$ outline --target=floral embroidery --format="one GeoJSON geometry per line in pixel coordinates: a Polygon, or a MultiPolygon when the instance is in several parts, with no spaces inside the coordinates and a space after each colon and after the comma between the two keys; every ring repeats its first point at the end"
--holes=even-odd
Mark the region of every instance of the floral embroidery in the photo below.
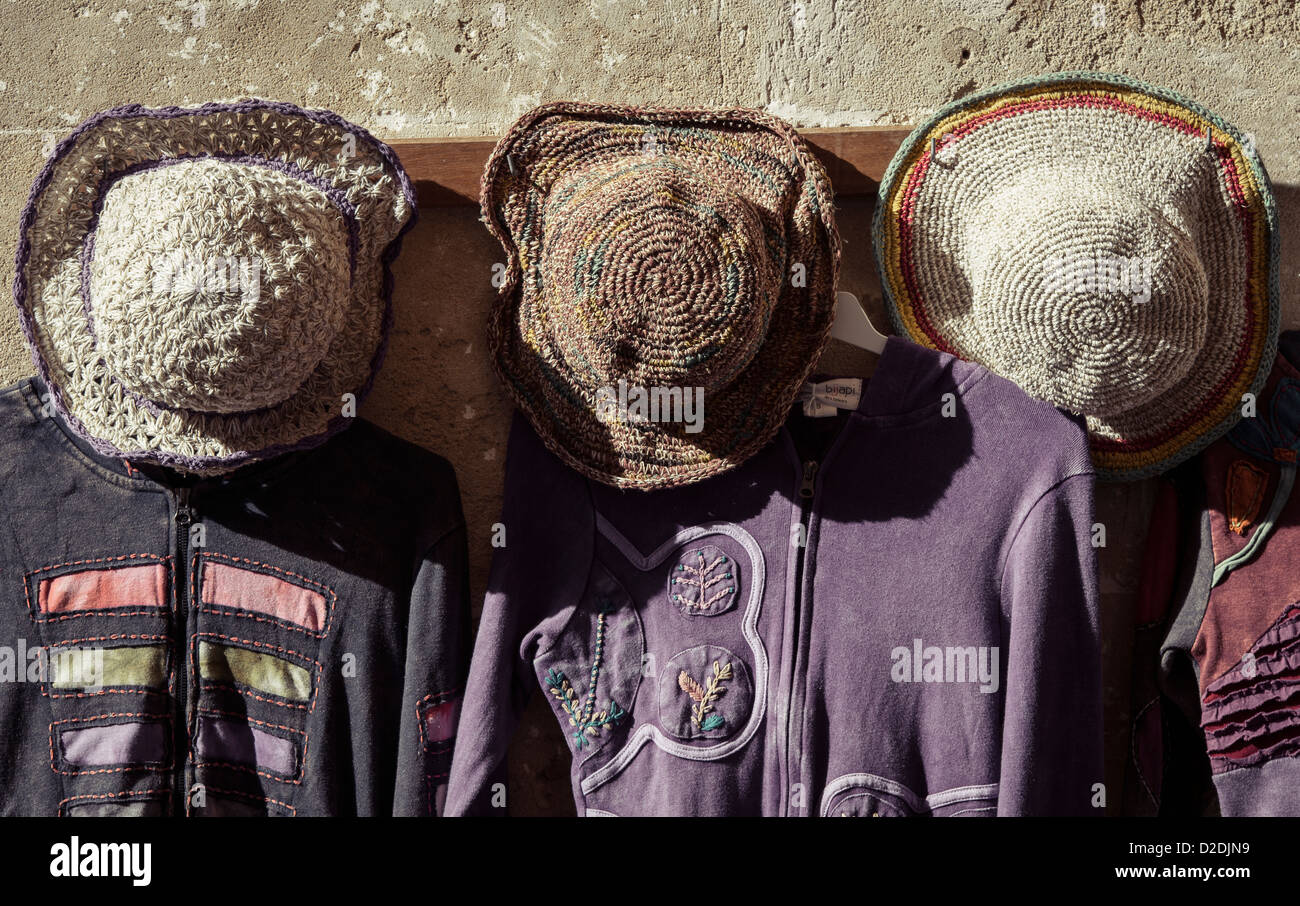
{"type": "Polygon", "coordinates": [[[593,737],[603,730],[611,729],[626,717],[626,713],[612,698],[607,708],[598,712],[594,710],[599,679],[604,657],[605,633],[608,607],[598,613],[594,655],[589,674],[589,683],[586,697],[580,701],[569,680],[562,670],[555,668],[549,669],[545,679],[551,693],[559,702],[574,730],[572,734],[576,749],[583,749],[589,742],[589,737],[593,737]]]}
{"type": "Polygon", "coordinates": [[[713,645],[698,645],[677,653],[663,665],[658,677],[658,717],[661,728],[674,738],[688,742],[724,739],[742,731],[752,716],[755,698],[751,671],[743,659],[724,647],[713,645]]]}
{"type": "Polygon", "coordinates": [[[716,659],[712,665],[712,675],[709,679],[707,687],[700,685],[685,669],[679,673],[678,682],[681,689],[688,694],[695,703],[691,710],[691,719],[693,724],[702,731],[707,732],[722,727],[725,723],[725,719],[713,711],[713,704],[726,691],[723,683],[734,677],[731,662],[721,665],[716,659]]]}
{"type": "Polygon", "coordinates": [[[713,615],[726,611],[733,603],[736,590],[735,576],[731,559],[715,546],[708,546],[684,553],[670,576],[668,586],[668,596],[687,616],[699,614],[713,615]]]}

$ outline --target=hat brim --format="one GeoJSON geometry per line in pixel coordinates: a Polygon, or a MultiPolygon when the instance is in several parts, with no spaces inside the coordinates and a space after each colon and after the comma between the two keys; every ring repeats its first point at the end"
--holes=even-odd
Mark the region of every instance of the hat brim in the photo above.
{"type": "Polygon", "coordinates": [[[49,388],[53,404],[71,428],[102,454],[138,462],[151,462],[201,474],[224,472],[243,464],[318,445],[352,421],[347,394],[357,403],[366,396],[382,363],[392,319],[390,265],[417,213],[414,191],[394,152],[367,132],[328,111],[303,109],[287,103],[252,100],[187,108],[126,106],[102,112],[87,120],[57,146],[36,181],[20,221],[14,297],[36,369],[49,388]],[[351,284],[340,331],[306,379],[280,403],[250,412],[201,412],[160,405],[129,390],[110,371],[96,342],[87,296],[86,264],[104,195],[117,180],[146,169],[201,159],[268,167],[306,184],[313,195],[337,210],[347,228],[351,255],[351,284]]]}
{"type": "MultiPolygon", "coordinates": [[[[1261,390],[1276,349],[1280,317],[1276,204],[1268,177],[1246,136],[1203,107],[1174,93],[1119,75],[1083,72],[1059,74],[993,88],[948,105],[912,132],[895,157],[882,182],[873,226],[874,249],[887,307],[896,330],[925,345],[988,365],[997,338],[969,323],[969,299],[944,298],[938,282],[927,279],[933,263],[919,259],[915,237],[919,229],[958,231],[970,204],[949,198],[952,224],[918,223],[917,206],[931,163],[931,138],[963,168],[997,168],[999,174],[1038,167],[1061,146],[1075,153],[1092,139],[1088,133],[1039,136],[1043,141],[999,144],[997,160],[981,157],[961,140],[1011,117],[1031,117],[1038,111],[1087,107],[1095,115],[1130,117],[1145,128],[1167,129],[1189,143],[1204,142],[1207,128],[1212,134],[1216,187],[1223,201],[1214,215],[1229,219],[1240,240],[1237,249],[1211,270],[1206,340],[1185,380],[1116,417],[1086,412],[1093,459],[1099,478],[1126,481],[1156,475],[1182,462],[1228,431],[1240,417],[1243,395],[1261,390]],[[1231,299],[1215,288],[1230,285],[1245,288],[1231,299]]],[[[1147,148],[1137,142],[1122,150],[1141,172],[1147,148]]]]}
{"type": "Polygon", "coordinates": [[[496,147],[484,171],[481,202],[484,219],[507,253],[506,273],[490,318],[488,338],[495,370],[515,402],[550,450],[585,476],[615,487],[648,490],[689,484],[734,468],[774,438],[829,338],[839,257],[831,188],[821,166],[794,128],[759,111],[653,110],[562,102],[536,108],[518,121],[496,147]],[[769,227],[769,250],[787,275],[766,327],[766,337],[746,366],[721,389],[706,394],[703,431],[691,434],[682,423],[601,420],[590,376],[570,368],[545,332],[531,329],[547,289],[537,262],[548,229],[542,211],[550,189],[562,180],[571,189],[575,172],[597,160],[639,153],[652,132],[658,153],[681,158],[696,172],[724,181],[731,169],[757,168],[770,194],[748,198],[769,227]],[[790,281],[790,265],[803,264],[805,281],[790,281]]]}

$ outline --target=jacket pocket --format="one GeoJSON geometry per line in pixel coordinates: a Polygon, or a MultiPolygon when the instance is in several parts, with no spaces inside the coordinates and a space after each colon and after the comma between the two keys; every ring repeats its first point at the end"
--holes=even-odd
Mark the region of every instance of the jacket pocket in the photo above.
{"type": "Polygon", "coordinates": [[[824,817],[975,817],[996,815],[998,790],[997,783],[957,787],[923,796],[900,783],[870,773],[856,773],[841,776],[830,782],[823,794],[820,815],[824,817]]]}
{"type": "Polygon", "coordinates": [[[608,746],[611,741],[625,737],[640,682],[645,644],[640,619],[630,597],[607,570],[596,562],[584,598],[552,646],[537,657],[534,667],[554,715],[567,736],[576,760],[586,760],[608,746]]]}

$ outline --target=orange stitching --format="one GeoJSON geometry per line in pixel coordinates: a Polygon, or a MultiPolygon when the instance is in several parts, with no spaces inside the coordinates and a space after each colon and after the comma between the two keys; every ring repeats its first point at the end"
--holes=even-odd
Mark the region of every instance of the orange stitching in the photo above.
{"type": "MultiPolygon", "coordinates": [[[[296,809],[287,803],[282,801],[263,796],[257,796],[241,791],[213,787],[205,784],[205,792],[245,799],[254,802],[271,803],[284,808],[289,812],[291,816],[296,815],[296,809]]],[[[186,811],[187,817],[193,812],[187,795],[186,800],[186,811]]]]}
{"type": "Polygon", "coordinates": [[[201,715],[217,716],[238,718],[247,722],[290,732],[305,736],[305,731],[287,725],[277,724],[246,716],[237,712],[220,710],[208,708],[200,708],[198,712],[201,715]]]}
{"type": "Polygon", "coordinates": [[[136,688],[106,689],[89,693],[53,693],[42,690],[42,696],[55,699],[76,698],[82,698],[108,694],[132,694],[155,695],[161,696],[167,694],[166,690],[144,687],[134,687],[136,688]]]}
{"type": "Polygon", "coordinates": [[[47,648],[56,648],[69,646],[77,643],[91,641],[108,641],[124,639],[157,641],[155,640],[167,641],[169,636],[157,634],[129,633],[115,633],[106,635],[63,640],[49,643],[43,646],[47,648]]]}
{"type": "Polygon", "coordinates": [[[270,623],[303,633],[319,640],[324,639],[332,627],[338,596],[332,588],[293,571],[283,569],[260,561],[213,552],[195,552],[191,568],[193,589],[192,596],[199,602],[199,611],[219,615],[228,615],[270,623]],[[325,625],[317,632],[295,623],[266,616],[258,616],[240,609],[205,601],[198,593],[198,562],[201,558],[215,560],[219,559],[234,563],[243,563],[263,568],[301,580],[327,596],[329,601],[325,625]]]}
{"type": "Polygon", "coordinates": [[[263,703],[296,710],[311,711],[313,706],[305,704],[300,704],[264,697],[256,692],[243,690],[232,684],[217,682],[200,682],[199,689],[206,691],[227,691],[237,695],[248,697],[263,703]]]}
{"type": "Polygon", "coordinates": [[[159,561],[167,561],[171,559],[170,555],[159,555],[146,553],[123,555],[115,557],[109,557],[69,561],[45,566],[31,571],[26,575],[30,576],[66,566],[105,562],[116,562],[133,559],[147,559],[159,561]]]}
{"type": "Polygon", "coordinates": [[[166,606],[144,611],[121,611],[108,609],[98,610],[86,610],[54,617],[38,617],[35,621],[43,623],[50,623],[83,617],[116,617],[139,616],[158,616],[167,614],[170,610],[166,606]]]}
{"type": "Polygon", "coordinates": [[[302,784],[302,765],[299,765],[298,770],[292,775],[277,774],[256,766],[222,761],[195,760],[194,767],[213,767],[250,773],[279,782],[297,786],[302,784]]]}
{"type": "Polygon", "coordinates": [[[79,776],[140,771],[158,773],[172,769],[173,758],[166,758],[156,766],[134,765],[125,765],[120,767],[88,770],[61,770],[56,759],[55,728],[64,723],[90,723],[108,718],[127,717],[149,718],[144,723],[164,723],[170,731],[171,716],[144,712],[109,712],[93,716],[66,718],[54,721],[49,726],[51,767],[54,772],[66,776],[79,776]]]}
{"type": "Polygon", "coordinates": [[[116,793],[94,794],[81,794],[65,798],[58,803],[58,810],[61,817],[65,817],[66,807],[70,803],[82,800],[103,800],[139,797],[163,797],[164,803],[169,795],[170,790],[158,789],[156,790],[124,791],[116,793]]]}
{"type": "Polygon", "coordinates": [[[301,652],[281,646],[250,639],[244,639],[219,633],[207,632],[194,633],[194,639],[207,638],[216,638],[242,645],[250,645],[256,648],[261,648],[273,650],[300,658],[315,666],[319,672],[322,668],[321,663],[301,652]]]}
{"type": "Polygon", "coordinates": [[[287,630],[300,632],[319,640],[324,638],[324,633],[318,633],[293,622],[223,605],[199,606],[199,612],[222,616],[230,616],[277,625],[287,630]]]}

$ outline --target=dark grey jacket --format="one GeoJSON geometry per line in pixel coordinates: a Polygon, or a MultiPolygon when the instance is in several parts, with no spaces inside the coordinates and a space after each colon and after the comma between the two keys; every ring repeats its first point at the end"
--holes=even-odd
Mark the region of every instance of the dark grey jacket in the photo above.
{"type": "Polygon", "coordinates": [[[175,472],[141,470],[91,451],[53,415],[40,382],[31,378],[0,392],[0,811],[9,815],[175,814],[414,815],[440,813],[468,647],[465,529],[453,470],[445,460],[360,420],[322,446],[242,468],[224,477],[185,482],[175,472]]]}

